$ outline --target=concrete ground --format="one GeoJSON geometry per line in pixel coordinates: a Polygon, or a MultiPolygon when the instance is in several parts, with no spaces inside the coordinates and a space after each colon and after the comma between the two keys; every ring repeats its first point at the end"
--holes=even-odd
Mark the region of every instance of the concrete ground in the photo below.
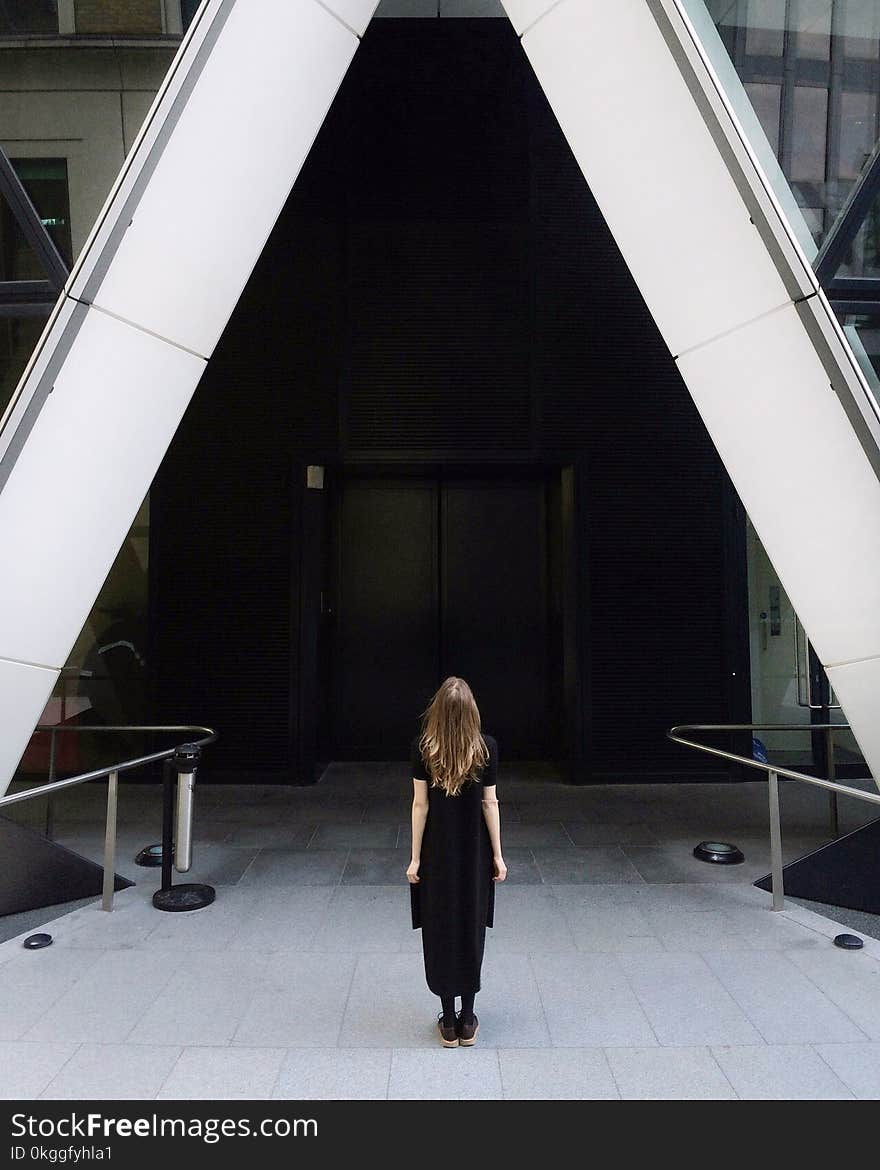
{"type": "MultiPolygon", "coordinates": [[[[769,869],[765,784],[695,784],[568,787],[542,766],[507,768],[498,785],[509,882],[498,890],[495,929],[488,932],[476,1048],[443,1050],[433,1030],[439,1005],[425,986],[419,933],[411,931],[404,871],[408,857],[409,778],[406,764],[334,765],[314,788],[200,787],[195,865],[185,880],[211,882],[218,890],[214,905],[190,914],[161,914],[149,902],[159,874],[131,864],[137,849],[158,839],[160,793],[154,786],[125,786],[120,794],[119,870],[139,883],[118,895],[112,915],[88,904],[51,923],[55,943],[43,951],[23,951],[20,937],[0,944],[0,1095],[10,1098],[274,1098],[874,1098],[880,1095],[880,945],[870,938],[861,952],[841,952],[830,942],[841,926],[792,902],[779,914],[751,883],[769,869]],[[747,855],[741,867],[712,867],[690,856],[695,842],[710,838],[735,841],[747,855]]],[[[99,860],[102,846],[104,790],[96,786],[66,794],[57,809],[59,841],[99,860]]],[[[826,840],[827,803],[817,790],[782,785],[786,857],[798,856],[826,840]]],[[[865,805],[842,808],[844,829],[870,818],[865,805]]]]}

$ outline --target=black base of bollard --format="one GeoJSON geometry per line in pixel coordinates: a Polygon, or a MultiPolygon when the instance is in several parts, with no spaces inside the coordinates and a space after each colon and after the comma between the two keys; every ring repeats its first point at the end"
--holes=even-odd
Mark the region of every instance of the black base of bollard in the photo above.
{"type": "Polygon", "coordinates": [[[208,885],[196,884],[182,884],[159,890],[154,893],[152,899],[153,906],[160,910],[170,912],[184,912],[200,909],[214,902],[216,895],[214,888],[208,885]]]}

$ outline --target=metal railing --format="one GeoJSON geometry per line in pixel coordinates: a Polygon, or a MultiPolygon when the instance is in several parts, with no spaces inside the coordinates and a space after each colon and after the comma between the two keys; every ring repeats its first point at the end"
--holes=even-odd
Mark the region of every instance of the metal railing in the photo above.
{"type": "MultiPolygon", "coordinates": [[[[37,725],[22,762],[27,759],[27,752],[35,747],[35,736],[45,733],[49,735],[48,773],[47,780],[51,783],[56,779],[58,758],[56,732],[66,730],[76,730],[76,724],[67,726],[65,721],[69,718],[68,704],[80,696],[69,694],[69,685],[87,681],[91,683],[112,681],[110,675],[98,675],[93,671],[77,667],[65,667],[60,670],[56,692],[53,692],[52,700],[58,700],[59,706],[56,722],[37,725]]],[[[47,798],[46,806],[45,835],[51,840],[54,834],[53,814],[54,810],[54,801],[51,793],[47,798]]],[[[119,726],[105,730],[122,730],[119,726]]],[[[84,728],[84,730],[95,730],[95,728],[84,728]]]]}
{"type": "MultiPolygon", "coordinates": [[[[848,723],[828,724],[711,724],[677,725],[665,733],[669,739],[684,746],[766,772],[768,780],[770,827],[772,910],[784,909],[784,884],[778,780],[780,776],[828,790],[831,798],[832,834],[838,836],[837,797],[842,794],[880,806],[880,792],[868,792],[837,783],[833,778],[826,779],[745,756],[686,738],[680,733],[707,731],[721,732],[788,731],[814,732],[824,731],[827,738],[827,755],[833,777],[834,773],[834,731],[851,730],[848,723]]],[[[867,776],[866,781],[873,783],[873,779],[867,776]]]]}
{"type": "MultiPolygon", "coordinates": [[[[45,795],[51,800],[57,792],[94,780],[108,778],[106,814],[102,898],[102,910],[112,911],[115,882],[118,788],[119,773],[170,759],[181,748],[181,743],[175,743],[172,747],[109,765],[104,767],[0,797],[0,809],[45,795]]],[[[39,725],[37,731],[52,731],[54,745],[54,733],[134,733],[187,734],[186,743],[203,747],[217,740],[219,734],[209,727],[179,725],[167,726],[109,725],[39,725]],[[191,738],[194,733],[200,738],[191,738]]],[[[54,764],[54,750],[50,766],[54,764]]]]}

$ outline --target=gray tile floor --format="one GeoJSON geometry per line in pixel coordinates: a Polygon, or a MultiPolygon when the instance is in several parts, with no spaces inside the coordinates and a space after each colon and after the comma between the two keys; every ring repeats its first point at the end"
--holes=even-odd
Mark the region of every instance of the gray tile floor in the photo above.
{"type": "MultiPolygon", "coordinates": [[[[187,879],[216,885],[217,902],[196,914],[163,915],[149,902],[159,875],[131,864],[137,849],[158,838],[159,794],[153,786],[125,786],[120,797],[119,870],[137,881],[108,916],[91,903],[53,920],[51,949],[24,952],[19,936],[0,946],[0,1096],[15,1098],[538,1098],[878,1098],[880,1088],[880,942],[850,954],[833,948],[834,920],[791,903],[780,915],[751,883],[769,869],[764,785],[679,784],[573,788],[560,784],[545,767],[508,768],[498,785],[510,881],[498,891],[495,929],[489,932],[478,1011],[482,1025],[475,1049],[442,1050],[433,1030],[438,1005],[425,986],[419,934],[411,930],[404,872],[408,847],[408,780],[406,764],[335,765],[312,789],[199,787],[195,863],[187,879]],[[696,841],[718,837],[738,842],[747,856],[741,867],[711,868],[690,855],[696,841]]],[[[71,848],[101,859],[104,792],[98,787],[73,791],[58,802],[58,838],[71,848]]],[[[782,786],[786,853],[792,858],[826,840],[826,803],[819,792],[782,786]]],[[[842,809],[846,829],[866,818],[859,807],[842,809]]]]}

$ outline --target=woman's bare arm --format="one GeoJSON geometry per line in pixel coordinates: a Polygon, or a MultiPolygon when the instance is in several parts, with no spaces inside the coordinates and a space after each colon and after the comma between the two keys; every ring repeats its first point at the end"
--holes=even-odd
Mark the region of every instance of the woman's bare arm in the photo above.
{"type": "Polygon", "coordinates": [[[426,782],[413,777],[413,786],[414,790],[411,819],[412,837],[411,860],[406,872],[407,878],[411,885],[419,882],[418,874],[422,841],[428,813],[428,787],[426,782]]]}
{"type": "Polygon", "coordinates": [[[493,862],[496,881],[505,881],[507,874],[507,868],[503,858],[501,846],[499,803],[496,794],[496,785],[484,787],[482,799],[482,812],[489,833],[493,856],[493,862]]]}

